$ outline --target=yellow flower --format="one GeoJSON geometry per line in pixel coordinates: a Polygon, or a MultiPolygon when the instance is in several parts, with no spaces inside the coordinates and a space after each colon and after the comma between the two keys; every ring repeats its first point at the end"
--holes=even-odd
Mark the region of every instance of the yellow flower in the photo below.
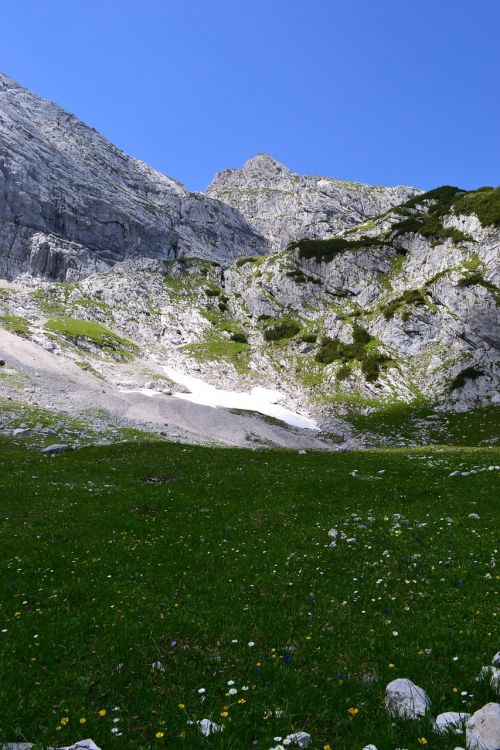
{"type": "Polygon", "coordinates": [[[157,733],[156,731],[155,737],[158,739],[160,739],[164,737],[164,732],[160,731],[158,731],[157,733]]]}
{"type": "Polygon", "coordinates": [[[246,699],[242,698],[241,698],[238,700],[238,704],[244,704],[246,703],[246,699]]]}
{"type": "Polygon", "coordinates": [[[105,717],[107,713],[106,709],[102,709],[98,711],[98,715],[101,717],[105,717]]]}
{"type": "Polygon", "coordinates": [[[389,663],[388,666],[388,668],[393,669],[391,668],[395,668],[395,664],[393,663],[389,663]]]}
{"type": "Polygon", "coordinates": [[[420,737],[419,739],[418,737],[418,743],[422,745],[424,745],[428,744],[428,740],[424,737],[420,737]]]}
{"type": "Polygon", "coordinates": [[[56,731],[60,731],[62,728],[60,724],[56,726],[56,731]]]}
{"type": "Polygon", "coordinates": [[[323,746],[323,750],[332,750],[330,744],[326,744],[323,746]]]}
{"type": "Polygon", "coordinates": [[[69,722],[69,718],[66,716],[61,719],[60,724],[63,726],[67,725],[69,722]]]}
{"type": "Polygon", "coordinates": [[[348,710],[348,712],[351,716],[355,717],[359,712],[359,709],[354,707],[350,707],[348,710]]]}
{"type": "Polygon", "coordinates": [[[184,710],[185,708],[185,704],[181,703],[178,704],[178,709],[180,710],[184,710]]]}
{"type": "Polygon", "coordinates": [[[82,717],[79,719],[79,723],[82,725],[86,723],[86,721],[87,721],[85,717],[82,717]]]}
{"type": "Polygon", "coordinates": [[[221,711],[220,714],[220,716],[225,718],[226,717],[228,716],[228,711],[221,711]]]}

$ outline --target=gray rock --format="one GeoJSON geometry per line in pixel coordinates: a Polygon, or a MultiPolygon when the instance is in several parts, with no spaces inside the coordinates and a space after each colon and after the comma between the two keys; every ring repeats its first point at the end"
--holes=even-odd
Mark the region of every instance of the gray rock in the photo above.
{"type": "Polygon", "coordinates": [[[471,717],[469,713],[452,712],[450,711],[441,713],[437,716],[434,722],[434,730],[439,734],[445,734],[449,732],[452,732],[456,734],[461,734],[464,729],[466,721],[471,717]]]}
{"type": "Polygon", "coordinates": [[[301,730],[300,732],[290,734],[286,737],[291,743],[296,745],[300,748],[307,748],[309,745],[312,739],[310,734],[301,730]]]}
{"type": "Polygon", "coordinates": [[[467,723],[466,728],[466,744],[467,750],[500,750],[500,704],[496,703],[489,703],[474,713],[467,723]]]}
{"type": "Polygon", "coordinates": [[[413,188],[403,187],[390,188],[370,186],[331,178],[313,176],[303,177],[293,172],[267,154],[259,154],[246,162],[242,169],[230,169],[218,173],[207,190],[207,195],[226,203],[239,211],[256,231],[267,238],[274,249],[282,249],[291,242],[305,237],[314,238],[325,238],[362,222],[368,218],[407,200],[420,191],[413,188]]]}
{"type": "Polygon", "coordinates": [[[202,736],[207,737],[211,735],[209,734],[217,733],[221,731],[221,727],[217,724],[208,719],[204,719],[199,721],[198,722],[198,726],[199,732],[202,736]]]}
{"type": "Polygon", "coordinates": [[[71,446],[64,444],[54,444],[49,446],[42,450],[42,453],[47,456],[67,451],[72,450],[71,446]]]}
{"type": "Polygon", "coordinates": [[[74,280],[103,269],[118,261],[135,257],[168,258],[184,255],[195,255],[227,264],[237,256],[268,252],[268,242],[248,225],[239,213],[227,205],[200,194],[191,194],[179,183],[120,151],[95,131],[56,105],[39,98],[0,73],[0,248],[0,276],[11,279],[25,272],[51,279],[74,280]]]}
{"type": "Polygon", "coordinates": [[[426,714],[431,706],[430,699],[425,691],[406,678],[399,678],[387,684],[385,695],[385,705],[389,715],[410,719],[416,719],[426,714]]]}

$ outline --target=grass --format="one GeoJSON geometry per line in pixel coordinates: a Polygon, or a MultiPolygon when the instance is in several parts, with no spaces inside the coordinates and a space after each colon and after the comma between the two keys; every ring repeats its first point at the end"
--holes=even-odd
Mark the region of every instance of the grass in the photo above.
{"type": "Polygon", "coordinates": [[[398,446],[419,444],[464,446],[497,445],[500,438],[500,409],[496,407],[481,407],[462,412],[436,412],[430,404],[395,403],[366,414],[351,412],[344,418],[362,433],[371,433],[369,444],[377,446],[387,445],[398,446]]]}
{"type": "Polygon", "coordinates": [[[130,341],[118,335],[101,324],[90,321],[77,319],[69,317],[62,317],[48,320],[45,324],[45,328],[50,331],[72,341],[77,345],[86,344],[91,344],[97,347],[105,353],[124,359],[130,359],[137,350],[137,346],[130,341]]]}
{"type": "Polygon", "coordinates": [[[0,315],[0,325],[10,332],[23,337],[27,337],[29,334],[29,321],[24,317],[7,314],[0,315]]]}
{"type": "Polygon", "coordinates": [[[311,750],[328,745],[337,750],[353,750],[373,741],[379,748],[416,747],[423,736],[435,750],[452,750],[461,739],[433,735],[429,721],[388,721],[383,706],[384,685],[395,677],[407,676],[430,692],[434,714],[444,710],[475,710],[494,697],[487,685],[475,683],[475,676],[498,648],[495,630],[495,569],[497,497],[488,470],[450,480],[453,469],[485,468],[500,461],[494,449],[433,449],[302,455],[285,451],[250,451],[156,444],[87,448],[48,459],[0,438],[2,561],[0,572],[0,741],[31,740],[58,747],[89,735],[103,748],[212,748],[220,750],[275,746],[273,738],[301,728],[312,734],[311,750]],[[194,722],[206,717],[224,725],[223,733],[202,740],[194,722]],[[329,549],[328,529],[339,530],[338,547],[329,549]],[[373,683],[362,679],[366,674],[379,677],[373,683]],[[160,661],[164,672],[150,667],[160,661]]]}
{"type": "Polygon", "coordinates": [[[250,344],[225,338],[213,338],[215,339],[185,345],[181,347],[181,350],[200,362],[216,362],[220,360],[225,360],[232,364],[240,374],[248,374],[249,370],[248,365],[251,353],[251,349],[250,344]]]}

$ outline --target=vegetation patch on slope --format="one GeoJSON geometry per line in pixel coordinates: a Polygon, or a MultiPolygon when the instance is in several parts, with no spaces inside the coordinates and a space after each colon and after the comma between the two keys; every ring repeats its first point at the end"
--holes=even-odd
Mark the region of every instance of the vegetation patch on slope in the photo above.
{"type": "Polygon", "coordinates": [[[386,247],[391,244],[379,238],[364,237],[358,240],[352,240],[337,237],[329,239],[302,239],[292,244],[286,249],[291,250],[299,249],[299,257],[306,259],[313,259],[319,262],[322,261],[328,262],[334,259],[338,255],[347,251],[357,250],[366,248],[381,247],[386,247]]]}
{"type": "Polygon", "coordinates": [[[350,364],[354,361],[359,361],[361,369],[367,381],[372,382],[378,379],[381,367],[390,365],[391,361],[390,357],[376,350],[376,342],[364,328],[355,323],[353,327],[353,342],[349,344],[329,337],[322,337],[320,347],[315,356],[316,361],[326,364],[338,361],[342,364],[337,374],[337,379],[341,380],[346,378],[350,373],[350,364]]]}
{"type": "Polygon", "coordinates": [[[26,318],[19,316],[7,314],[0,315],[0,324],[8,331],[22,337],[27,337],[29,334],[29,322],[26,318]]]}
{"type": "Polygon", "coordinates": [[[77,345],[84,343],[92,344],[97,347],[105,353],[118,356],[123,359],[130,359],[137,350],[137,346],[130,341],[118,335],[101,324],[90,321],[77,319],[69,317],[61,317],[49,320],[45,324],[45,328],[49,331],[72,341],[77,345]]]}

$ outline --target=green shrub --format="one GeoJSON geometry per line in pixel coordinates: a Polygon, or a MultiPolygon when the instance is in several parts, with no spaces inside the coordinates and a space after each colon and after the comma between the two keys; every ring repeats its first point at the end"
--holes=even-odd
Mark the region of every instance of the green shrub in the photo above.
{"type": "Polygon", "coordinates": [[[248,343],[248,339],[245,333],[241,332],[233,332],[230,337],[233,342],[242,343],[242,344],[246,344],[248,343]]]}
{"type": "Polygon", "coordinates": [[[449,385],[449,391],[451,392],[461,387],[465,384],[466,380],[474,380],[484,374],[484,372],[473,367],[468,367],[463,370],[456,375],[453,379],[449,385]]]}
{"type": "Polygon", "coordinates": [[[335,238],[320,240],[303,239],[290,245],[288,249],[298,249],[300,258],[313,259],[317,261],[329,261],[339,254],[349,250],[357,250],[363,248],[377,247],[386,246],[391,244],[375,238],[364,237],[359,240],[350,240],[343,238],[335,238]]]}
{"type": "Polygon", "coordinates": [[[311,333],[307,333],[301,336],[301,341],[305,343],[316,343],[317,339],[317,334],[311,333]]]}
{"type": "Polygon", "coordinates": [[[404,204],[400,212],[408,217],[402,221],[393,225],[392,229],[394,238],[407,233],[417,233],[427,238],[442,239],[450,238],[454,243],[472,240],[472,239],[456,228],[445,228],[442,223],[442,218],[451,211],[453,203],[458,196],[462,196],[464,191],[454,186],[443,186],[412,198],[404,204]],[[430,202],[426,212],[416,216],[410,214],[409,209],[424,208],[430,202]]]}
{"type": "Polygon", "coordinates": [[[338,369],[336,373],[335,377],[337,381],[341,381],[349,377],[351,373],[351,369],[350,366],[344,363],[338,369]]]}
{"type": "Polygon", "coordinates": [[[215,287],[207,287],[205,290],[206,295],[209,297],[217,297],[221,295],[221,290],[215,287]]]}
{"type": "Polygon", "coordinates": [[[500,290],[495,285],[485,279],[481,273],[477,272],[461,278],[456,284],[461,287],[466,287],[478,285],[483,287],[494,293],[498,292],[500,290]]]}
{"type": "Polygon", "coordinates": [[[240,267],[246,264],[250,263],[254,263],[258,261],[261,256],[248,256],[239,258],[235,261],[235,267],[240,267]]]}
{"type": "Polygon", "coordinates": [[[456,213],[468,215],[473,214],[477,215],[482,226],[500,226],[500,188],[484,187],[474,191],[469,192],[460,197],[454,202],[453,207],[456,213]]]}
{"type": "Polygon", "coordinates": [[[264,339],[269,342],[282,340],[291,338],[301,331],[301,326],[297,321],[290,319],[284,319],[279,322],[266,328],[264,331],[264,339]]]}
{"type": "MultiPolygon", "coordinates": [[[[408,305],[425,305],[426,299],[420,290],[406,290],[402,295],[389,302],[383,310],[383,314],[386,319],[392,318],[396,312],[408,305]]],[[[403,318],[407,320],[407,317],[403,318]]]]}

